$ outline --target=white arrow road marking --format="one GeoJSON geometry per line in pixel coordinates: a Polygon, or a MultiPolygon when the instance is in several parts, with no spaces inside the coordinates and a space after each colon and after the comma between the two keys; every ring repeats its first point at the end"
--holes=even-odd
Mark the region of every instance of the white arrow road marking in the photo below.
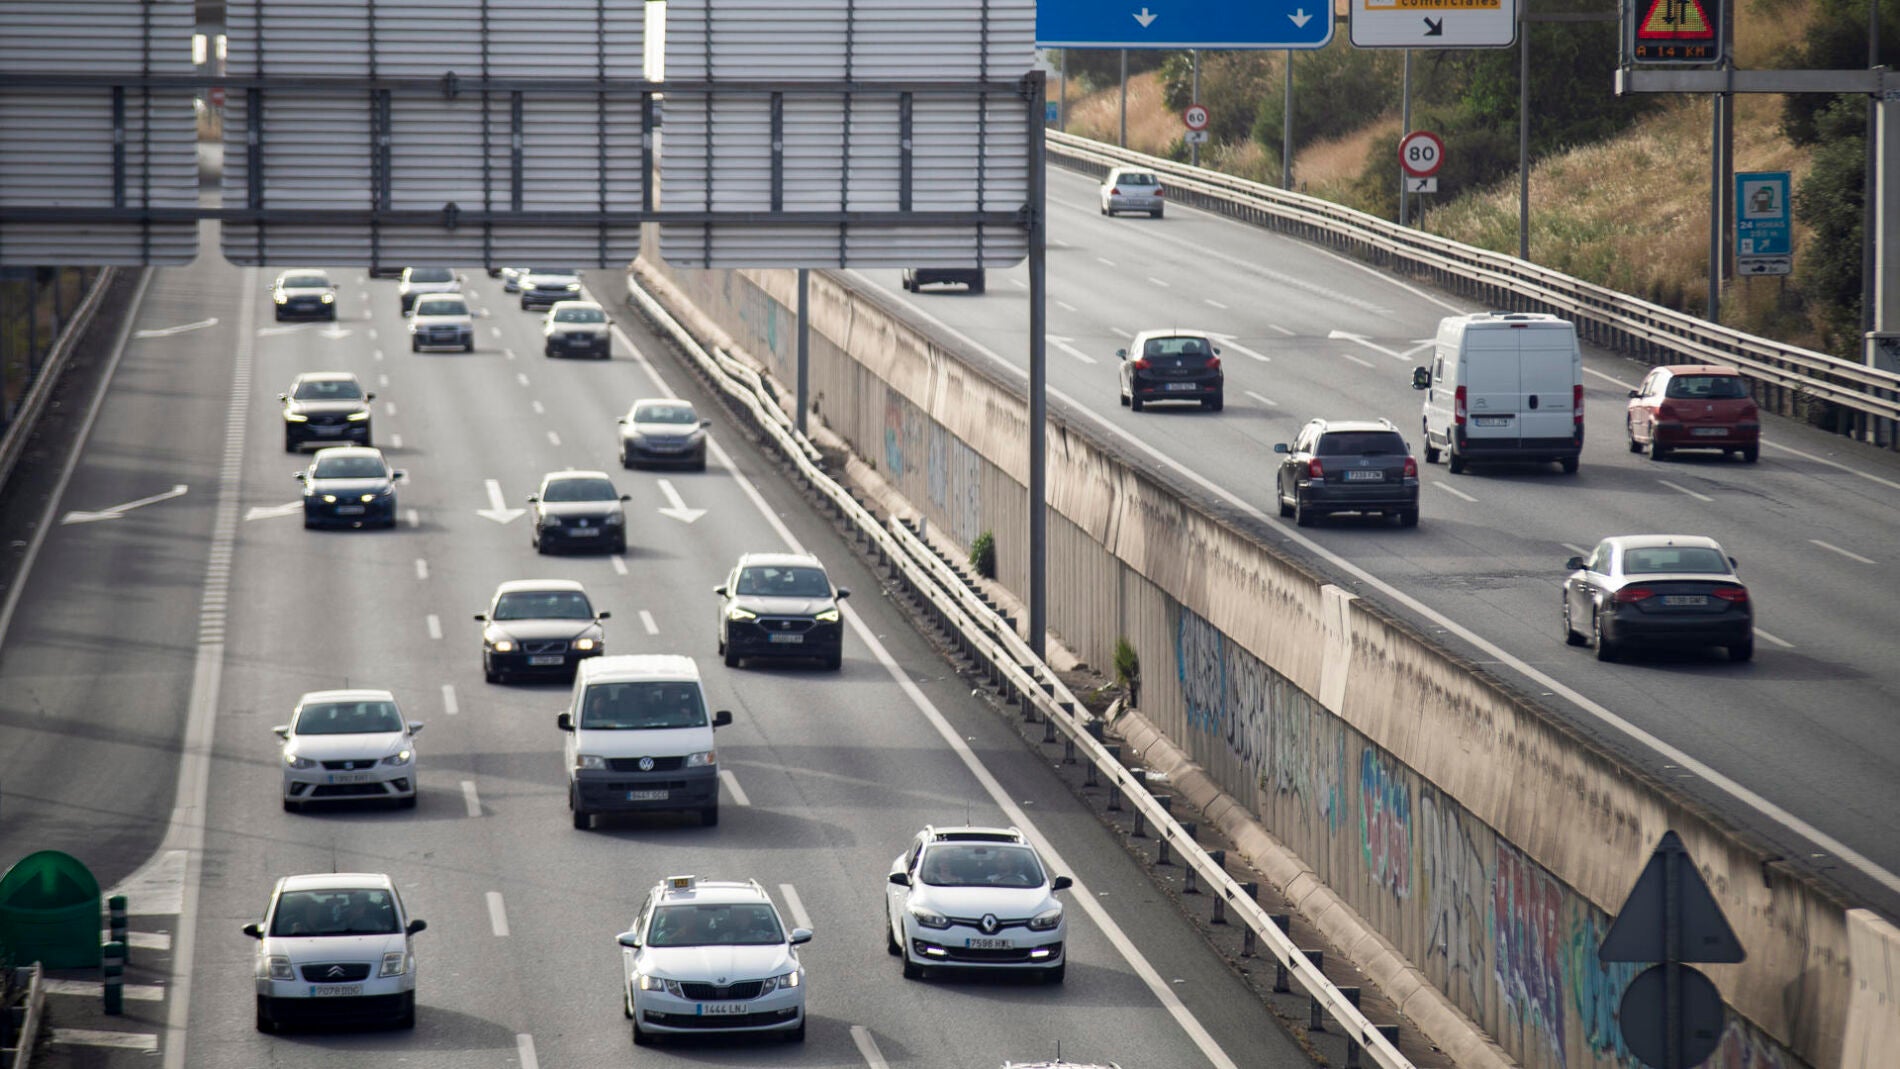
{"type": "Polygon", "coordinates": [[[70,511],[62,517],[61,524],[85,523],[108,519],[119,519],[126,512],[143,506],[183,495],[189,488],[183,484],[176,484],[168,491],[99,511],[70,511]]]}
{"type": "Polygon", "coordinates": [[[287,517],[299,513],[304,506],[300,500],[276,506],[255,506],[248,510],[244,518],[247,522],[262,519],[287,517]]]}
{"type": "Polygon", "coordinates": [[[1286,16],[1298,27],[1303,28],[1306,23],[1313,17],[1304,12],[1303,7],[1286,16]]]}
{"type": "Polygon", "coordinates": [[[1160,15],[1152,13],[1144,6],[1140,13],[1131,15],[1143,29],[1148,28],[1160,15]]]}
{"type": "Polygon", "coordinates": [[[1399,361],[1410,363],[1412,353],[1417,351],[1417,347],[1402,353],[1376,344],[1367,337],[1337,330],[1332,330],[1328,336],[1329,340],[1349,340],[1399,361]]]}
{"type": "Polygon", "coordinates": [[[1235,336],[1228,334],[1211,334],[1210,336],[1219,341],[1224,350],[1229,349],[1251,358],[1259,362],[1272,362],[1270,357],[1241,345],[1234,340],[1235,336]]]}
{"type": "Polygon", "coordinates": [[[351,329],[333,325],[318,332],[323,337],[333,340],[339,340],[354,333],[351,329]]]}
{"type": "Polygon", "coordinates": [[[1096,364],[1098,360],[1069,343],[1075,339],[1067,336],[1045,335],[1048,343],[1079,360],[1087,364],[1096,364]]]}
{"type": "Polygon", "coordinates": [[[524,514],[526,510],[507,507],[498,480],[486,479],[485,485],[489,501],[489,509],[477,510],[477,515],[490,519],[500,524],[506,524],[524,514]]]}
{"type": "Polygon", "coordinates": [[[292,325],[261,328],[257,329],[256,334],[261,337],[280,335],[299,332],[307,330],[313,324],[294,324],[292,325]]]}
{"type": "Polygon", "coordinates": [[[1757,636],[1783,648],[1790,649],[1794,648],[1794,644],[1767,632],[1759,628],[1755,628],[1754,632],[1757,636]]]}
{"type": "Polygon", "coordinates": [[[688,508],[670,480],[660,479],[657,484],[669,502],[669,506],[658,510],[662,514],[690,524],[703,515],[708,510],[688,508]]]}
{"type": "Polygon", "coordinates": [[[191,331],[208,328],[218,324],[219,320],[214,317],[191,323],[163,328],[146,329],[135,332],[134,337],[142,339],[172,336],[191,331]]]}

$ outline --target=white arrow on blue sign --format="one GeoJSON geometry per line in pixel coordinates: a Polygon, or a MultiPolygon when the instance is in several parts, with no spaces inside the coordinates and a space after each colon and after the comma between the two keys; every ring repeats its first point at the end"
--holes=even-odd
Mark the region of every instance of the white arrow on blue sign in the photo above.
{"type": "Polygon", "coordinates": [[[1224,0],[1038,0],[1036,42],[1039,47],[1260,49],[1312,50],[1325,47],[1333,37],[1332,0],[1265,0],[1257,3],[1237,4],[1224,0]]]}

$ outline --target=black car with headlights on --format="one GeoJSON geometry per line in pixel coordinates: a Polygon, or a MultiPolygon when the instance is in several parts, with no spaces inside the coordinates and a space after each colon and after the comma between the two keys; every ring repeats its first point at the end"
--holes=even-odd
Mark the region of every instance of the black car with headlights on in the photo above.
{"type": "Polygon", "coordinates": [[[324,271],[313,269],[297,269],[282,272],[273,283],[272,293],[276,320],[280,322],[292,318],[314,318],[335,321],[337,317],[336,305],[337,293],[334,283],[324,271]]]}
{"type": "Polygon", "coordinates": [[[512,580],[499,585],[487,611],[473,616],[482,623],[482,659],[485,681],[496,684],[520,676],[571,677],[582,660],[600,656],[604,649],[604,622],[611,613],[595,610],[581,584],[571,580],[512,580]]]}
{"type": "Polygon", "coordinates": [[[718,648],[727,666],[735,667],[745,658],[819,659],[828,670],[842,667],[842,626],[839,602],[850,595],[847,589],[833,587],[822,564],[812,555],[755,552],[742,556],[723,585],[714,589],[721,599],[718,623],[718,648]]]}
{"type": "Polygon", "coordinates": [[[711,424],[710,420],[700,418],[690,402],[674,399],[643,399],[635,401],[626,415],[618,419],[620,442],[620,458],[623,468],[633,468],[644,465],[679,465],[703,471],[706,465],[706,430],[711,424]]]}
{"type": "Polygon", "coordinates": [[[1310,526],[1319,517],[1341,512],[1381,515],[1409,528],[1418,524],[1420,487],[1417,463],[1402,435],[1389,420],[1341,420],[1313,419],[1305,425],[1293,443],[1276,443],[1273,451],[1284,456],[1277,475],[1276,493],[1281,517],[1293,516],[1299,526],[1310,526]]]}
{"type": "Polygon", "coordinates": [[[620,494],[604,472],[568,470],[546,474],[536,493],[529,496],[531,545],[541,554],[562,548],[602,548],[615,553],[625,552],[627,543],[623,502],[630,500],[629,495],[620,494]]]}
{"type": "Polygon", "coordinates": [[[296,452],[309,442],[332,443],[348,441],[364,447],[372,444],[370,405],[376,394],[365,391],[354,375],[346,372],[307,372],[297,376],[286,393],[277,395],[283,406],[285,451],[296,452]]]}
{"type": "Polygon", "coordinates": [[[303,484],[303,514],[305,528],[327,525],[393,527],[397,524],[395,483],[405,477],[405,471],[390,468],[379,450],[367,447],[328,447],[317,451],[309,467],[293,476],[303,484]]]}

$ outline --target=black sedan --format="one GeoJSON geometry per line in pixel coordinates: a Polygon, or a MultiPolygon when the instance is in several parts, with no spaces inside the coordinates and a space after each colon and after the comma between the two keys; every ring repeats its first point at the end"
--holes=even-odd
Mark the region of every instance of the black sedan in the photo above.
{"type": "Polygon", "coordinates": [[[1315,419],[1304,426],[1293,444],[1277,443],[1273,450],[1284,457],[1278,470],[1276,492],[1281,517],[1292,516],[1299,526],[1311,526],[1318,517],[1341,511],[1393,517],[1403,527],[1417,526],[1419,515],[1419,476],[1417,463],[1403,437],[1389,420],[1361,421],[1315,419]]]}
{"type": "Polygon", "coordinates": [[[1208,335],[1171,331],[1147,331],[1135,336],[1129,348],[1117,351],[1120,361],[1120,403],[1136,412],[1142,411],[1149,402],[1194,401],[1206,410],[1219,411],[1224,407],[1224,377],[1217,349],[1208,335]]]}
{"type": "Polygon", "coordinates": [[[822,564],[815,557],[800,554],[758,553],[742,556],[724,584],[714,589],[721,599],[718,624],[718,648],[727,666],[736,667],[744,658],[784,658],[817,659],[828,669],[837,670],[842,664],[842,628],[839,601],[849,596],[849,589],[834,588],[822,564]]]}
{"type": "Polygon", "coordinates": [[[405,471],[390,468],[379,449],[365,447],[328,447],[315,452],[310,467],[293,475],[303,486],[303,514],[305,528],[329,525],[394,527],[397,522],[397,501],[395,483],[405,477],[405,471]]]}
{"type": "Polygon", "coordinates": [[[612,614],[595,610],[581,584],[571,580],[514,580],[500,584],[486,612],[474,614],[474,619],[483,623],[482,659],[485,681],[496,684],[520,676],[572,677],[581,660],[602,655],[604,648],[604,629],[600,624],[612,614]]]}
{"type": "Polygon", "coordinates": [[[1735,563],[1712,538],[1678,535],[1613,536],[1600,541],[1588,557],[1571,557],[1565,565],[1571,572],[1563,587],[1563,633],[1570,646],[1594,645],[1598,661],[1614,661],[1627,649],[1642,646],[1699,647],[1724,646],[1731,661],[1748,661],[1753,657],[1754,631],[1750,594],[1735,572],[1735,563]]]}
{"type": "Polygon", "coordinates": [[[333,281],[324,271],[312,269],[298,269],[281,273],[273,283],[272,294],[276,321],[280,322],[293,318],[314,318],[335,321],[337,317],[337,291],[333,281]]]}
{"type": "Polygon", "coordinates": [[[629,495],[619,493],[604,472],[568,470],[546,474],[537,492],[529,496],[531,545],[542,554],[561,548],[602,548],[615,553],[625,552],[627,542],[623,502],[630,500],[629,495]]]}
{"type": "Polygon", "coordinates": [[[370,403],[376,395],[365,391],[354,375],[346,372],[310,372],[298,375],[287,392],[277,396],[283,406],[285,451],[295,452],[311,441],[328,444],[348,441],[361,446],[370,446],[372,437],[370,403]]]}

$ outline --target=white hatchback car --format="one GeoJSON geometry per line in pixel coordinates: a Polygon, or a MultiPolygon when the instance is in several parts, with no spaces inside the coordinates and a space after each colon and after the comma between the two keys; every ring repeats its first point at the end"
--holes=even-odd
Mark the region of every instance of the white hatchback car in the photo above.
{"type": "Polygon", "coordinates": [[[256,1029],[268,1033],[295,1022],[382,1021],[403,1029],[414,1027],[416,974],[412,937],[426,928],[424,920],[410,919],[388,875],[363,873],[322,873],[279,878],[262,921],[243,925],[244,933],[259,941],[255,957],[256,1029]]]}
{"type": "Polygon", "coordinates": [[[298,701],[289,724],[272,728],[282,741],[282,798],[285,811],[298,812],[306,802],[375,799],[392,799],[399,807],[414,808],[417,798],[415,735],[425,726],[419,721],[404,721],[393,695],[386,690],[335,690],[306,693],[298,701]]]}
{"type": "Polygon", "coordinates": [[[1018,828],[926,827],[894,862],[887,879],[887,952],[902,959],[905,978],[922,979],[933,966],[979,969],[1037,970],[1050,983],[1062,983],[1066,973],[1064,909],[1054,894],[1073,885],[1069,876],[1051,877],[1018,828]]]}
{"type": "Polygon", "coordinates": [[[1130,211],[1145,212],[1155,218],[1163,217],[1165,206],[1165,191],[1157,176],[1151,172],[1140,168],[1116,168],[1107,175],[1099,189],[1099,203],[1100,213],[1111,217],[1119,212],[1130,211]]]}
{"type": "Polygon", "coordinates": [[[654,887],[641,906],[631,929],[616,937],[624,956],[624,1014],[632,1020],[632,1042],[643,1046],[661,1034],[696,1034],[710,1031],[776,1033],[789,1042],[803,1042],[806,1032],[806,974],[795,948],[810,941],[814,933],[801,927],[787,931],[772,901],[757,881],[712,881],[690,876],[667,877],[654,887]]]}
{"type": "Polygon", "coordinates": [[[590,301],[566,300],[552,304],[543,325],[544,355],[551,358],[558,356],[590,356],[600,359],[609,359],[611,355],[611,321],[599,304],[590,301]]]}

